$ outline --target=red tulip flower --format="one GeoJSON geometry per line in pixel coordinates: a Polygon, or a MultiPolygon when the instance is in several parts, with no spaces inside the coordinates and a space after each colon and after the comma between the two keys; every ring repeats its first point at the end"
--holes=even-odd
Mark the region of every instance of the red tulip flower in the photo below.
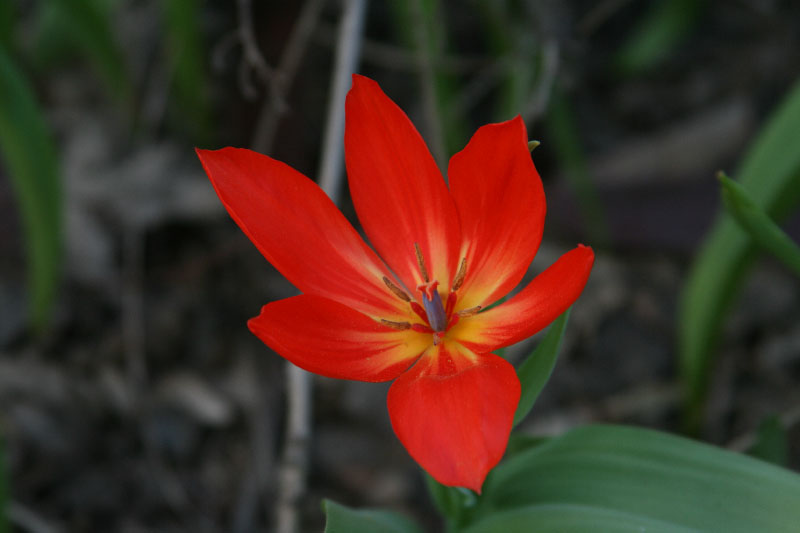
{"type": "Polygon", "coordinates": [[[411,456],[432,476],[444,485],[466,487],[479,492],[487,474],[500,460],[506,447],[520,395],[520,384],[512,364],[490,352],[517,342],[543,329],[577,299],[587,281],[594,258],[591,248],[580,246],[568,252],[508,301],[484,311],[520,283],[541,242],[545,213],[544,190],[528,150],[526,128],[521,118],[479,128],[466,147],[449,161],[449,189],[424,142],[404,112],[372,80],[356,74],[346,100],[345,155],[351,195],[359,219],[373,248],[369,247],[321,189],[311,180],[283,163],[246,149],[196,150],[208,176],[232,218],[266,257],[303,294],[264,305],[259,316],[248,321],[249,329],[277,353],[303,369],[329,377],[374,382],[394,380],[388,394],[388,409],[393,429],[411,456]]]}

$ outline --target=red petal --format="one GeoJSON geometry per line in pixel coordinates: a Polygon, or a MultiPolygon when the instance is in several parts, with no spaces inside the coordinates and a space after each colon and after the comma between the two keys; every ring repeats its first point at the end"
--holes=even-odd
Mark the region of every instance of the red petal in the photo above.
{"type": "Polygon", "coordinates": [[[346,98],[345,154],[352,199],[359,218],[370,241],[381,256],[412,292],[423,281],[418,269],[414,243],[419,243],[431,279],[436,279],[443,285],[449,285],[457,266],[460,238],[457,213],[444,180],[422,138],[403,111],[383,93],[377,83],[363,76],[353,75],[353,85],[346,98]]]}
{"type": "Polygon", "coordinates": [[[314,373],[334,378],[376,382],[392,380],[406,369],[430,344],[430,335],[417,333],[410,329],[401,331],[390,328],[348,307],[328,299],[311,295],[301,295],[267,304],[262,309],[261,314],[248,322],[249,329],[273,350],[299,367],[314,373]]]}
{"type": "Polygon", "coordinates": [[[393,429],[409,453],[429,474],[442,484],[469,488],[479,493],[486,475],[499,461],[505,451],[520,393],[520,384],[512,364],[493,354],[476,354],[455,343],[444,342],[430,349],[411,370],[401,375],[392,385],[388,394],[388,407],[393,429]]]}
{"type": "Polygon", "coordinates": [[[521,291],[508,301],[490,310],[462,320],[448,333],[454,338],[476,351],[489,351],[513,344],[530,336],[544,328],[573,304],[581,293],[589,277],[594,260],[594,253],[590,247],[580,246],[562,255],[559,260],[534,279],[521,291]]]}
{"type": "Polygon", "coordinates": [[[461,255],[466,257],[466,276],[459,294],[458,309],[490,304],[506,294],[521,281],[537,250],[542,236],[546,206],[542,183],[531,159],[525,125],[520,116],[504,123],[486,125],[478,130],[464,149],[452,157],[448,172],[451,193],[458,209],[465,250],[461,255]]]}
{"type": "Polygon", "coordinates": [[[226,148],[216,151],[196,150],[217,193],[231,216],[271,264],[301,291],[327,297],[369,314],[389,318],[406,313],[407,306],[391,293],[382,281],[382,276],[391,276],[380,260],[320,188],[306,177],[283,163],[246,149],[226,148]]]}

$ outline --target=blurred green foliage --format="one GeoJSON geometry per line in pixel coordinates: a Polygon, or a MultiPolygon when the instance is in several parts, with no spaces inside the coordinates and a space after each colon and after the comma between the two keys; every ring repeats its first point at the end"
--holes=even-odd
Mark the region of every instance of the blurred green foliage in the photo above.
{"type": "MultiPolygon", "coordinates": [[[[694,431],[699,427],[713,358],[722,322],[744,283],[756,251],[756,245],[731,217],[723,213],[715,224],[695,259],[682,293],[679,312],[678,334],[681,375],[684,387],[687,429],[694,431]]],[[[750,192],[751,200],[770,217],[780,221],[800,202],[800,152],[797,148],[797,133],[800,129],[800,83],[796,83],[755,139],[745,156],[738,171],[739,184],[750,192]]]]}
{"type": "Polygon", "coordinates": [[[33,96],[35,92],[23,73],[13,62],[4,48],[0,47],[0,154],[9,174],[16,195],[23,224],[28,260],[28,283],[30,295],[29,314],[36,329],[41,330],[46,326],[58,284],[61,261],[62,235],[61,213],[62,209],[60,178],[55,147],[42,112],[33,96]]]}
{"type": "Polygon", "coordinates": [[[583,226],[593,246],[602,247],[610,244],[610,233],[604,207],[590,176],[589,166],[580,135],[580,130],[570,101],[563,91],[555,89],[552,95],[546,119],[546,125],[549,141],[553,144],[556,155],[562,167],[570,188],[576,196],[583,221],[583,226]]]}
{"type": "Polygon", "coordinates": [[[8,509],[10,501],[9,482],[7,465],[6,464],[6,456],[4,443],[0,442],[0,533],[7,533],[9,530],[8,509]]]}
{"type": "Polygon", "coordinates": [[[192,139],[201,144],[208,139],[211,132],[211,117],[206,64],[207,60],[207,52],[204,46],[201,22],[201,3],[197,0],[165,0],[162,4],[166,37],[166,49],[169,65],[172,92],[170,109],[178,115],[172,118],[179,124],[185,124],[192,139]]]}
{"type": "Polygon", "coordinates": [[[350,533],[359,532],[382,533],[421,533],[422,529],[407,518],[397,513],[381,510],[362,510],[352,509],[330,500],[324,500],[322,506],[326,516],[326,522],[325,533],[350,533]]]}
{"type": "Polygon", "coordinates": [[[800,276],[800,249],[780,227],[772,221],[768,215],[755,203],[749,194],[743,187],[720,171],[718,178],[722,185],[722,193],[723,201],[728,213],[732,215],[740,227],[744,229],[758,246],[767,251],[800,276]]]}
{"type": "Polygon", "coordinates": [[[557,360],[569,316],[569,309],[553,322],[545,335],[535,349],[517,368],[517,374],[521,384],[521,397],[514,418],[514,425],[519,424],[527,415],[533,407],[541,392],[551,375],[557,360]]]}
{"type": "Polygon", "coordinates": [[[55,0],[50,2],[43,2],[39,4],[40,25],[36,53],[40,68],[46,69],[62,61],[66,56],[79,55],[87,59],[103,81],[110,95],[128,112],[132,109],[133,87],[122,51],[115,37],[111,12],[111,4],[97,0],[55,0]]]}
{"type": "Polygon", "coordinates": [[[651,7],[634,28],[631,34],[619,51],[615,60],[616,68],[625,75],[636,75],[648,72],[660,65],[663,60],[669,56],[698,24],[706,6],[705,0],[660,0],[651,7]]]}
{"type": "Polygon", "coordinates": [[[769,416],[763,420],[759,426],[754,444],[748,451],[750,455],[779,466],[787,466],[789,462],[789,435],[784,425],[777,416],[769,416]]]}
{"type": "MultiPolygon", "coordinates": [[[[446,19],[442,15],[439,0],[393,0],[390,4],[393,15],[392,19],[401,42],[414,51],[417,59],[419,74],[423,83],[432,82],[433,100],[426,108],[429,133],[429,145],[440,166],[444,167],[448,157],[463,148],[466,143],[469,129],[463,116],[455,111],[452,105],[460,88],[458,79],[446,69],[441,67],[448,49],[448,43],[446,19]]],[[[423,93],[422,100],[427,97],[423,93]]]]}

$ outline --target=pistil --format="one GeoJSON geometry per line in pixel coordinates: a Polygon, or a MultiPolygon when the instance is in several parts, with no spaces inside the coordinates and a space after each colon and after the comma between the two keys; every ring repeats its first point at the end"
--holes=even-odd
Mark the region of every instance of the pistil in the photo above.
{"type": "Polygon", "coordinates": [[[442,332],[446,330],[448,319],[440,294],[436,289],[438,282],[434,281],[421,285],[417,288],[422,291],[422,299],[424,308],[430,325],[433,330],[438,332],[442,332]]]}

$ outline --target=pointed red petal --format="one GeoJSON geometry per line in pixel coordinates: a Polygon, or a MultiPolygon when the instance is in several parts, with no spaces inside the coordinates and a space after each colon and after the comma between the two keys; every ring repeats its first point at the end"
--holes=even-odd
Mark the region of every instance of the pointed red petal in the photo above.
{"type": "Polygon", "coordinates": [[[486,475],[499,461],[505,451],[520,393],[520,385],[512,364],[493,354],[476,354],[457,344],[445,342],[429,350],[418,363],[393,383],[388,394],[388,407],[393,429],[409,453],[431,476],[444,485],[467,487],[479,493],[486,475]]]}
{"type": "Polygon", "coordinates": [[[443,285],[449,284],[457,266],[460,238],[457,213],[445,183],[422,138],[403,111],[384,94],[376,82],[362,76],[353,75],[353,85],[346,98],[345,154],[351,194],[358,216],[370,241],[381,256],[412,292],[421,281],[413,243],[418,243],[431,278],[436,279],[443,285]]]}
{"type": "Polygon", "coordinates": [[[198,155],[217,193],[231,216],[271,264],[302,292],[324,296],[372,315],[389,318],[406,312],[403,303],[388,290],[381,278],[390,275],[380,260],[320,188],[306,177],[283,163],[246,149],[225,148],[217,151],[197,150],[198,155]]]}
{"type": "Polygon", "coordinates": [[[524,121],[519,117],[503,123],[486,125],[478,130],[464,149],[451,158],[448,173],[451,192],[459,213],[466,260],[466,276],[459,292],[458,309],[490,304],[506,294],[521,281],[541,242],[546,207],[542,183],[531,159],[524,121]]]}
{"type": "Polygon", "coordinates": [[[264,306],[259,316],[251,319],[248,323],[250,330],[276,352],[296,365],[311,372],[333,378],[375,382],[392,380],[408,368],[430,343],[430,335],[421,334],[409,329],[400,331],[386,326],[350,308],[331,300],[313,295],[301,295],[270,303],[264,306]]]}
{"type": "Polygon", "coordinates": [[[559,260],[531,281],[522,291],[506,302],[492,309],[460,321],[449,333],[460,342],[476,351],[489,351],[513,344],[528,337],[541,330],[571,306],[578,298],[588,280],[594,260],[594,253],[590,247],[580,246],[562,255],[559,260]]]}

